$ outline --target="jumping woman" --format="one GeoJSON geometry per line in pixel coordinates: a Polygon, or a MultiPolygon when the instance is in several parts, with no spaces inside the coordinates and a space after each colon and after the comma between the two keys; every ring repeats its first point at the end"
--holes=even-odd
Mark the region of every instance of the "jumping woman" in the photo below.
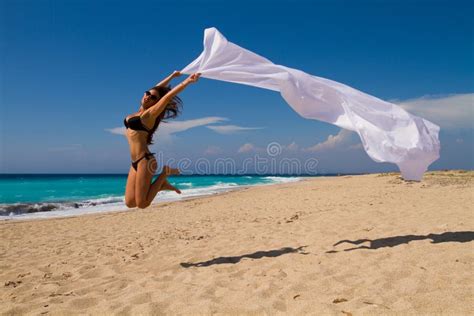
{"type": "Polygon", "coordinates": [[[154,87],[146,91],[141,100],[141,105],[137,113],[127,116],[124,120],[124,124],[126,128],[126,135],[129,145],[132,162],[128,176],[125,193],[125,203],[130,208],[134,207],[145,208],[149,206],[158,192],[164,190],[171,190],[181,194],[180,190],[170,184],[166,178],[170,175],[175,175],[179,174],[179,170],[164,166],[163,170],[156,180],[151,182],[157,168],[156,160],[153,153],[148,150],[148,145],[152,144],[152,138],[161,121],[171,118],[175,118],[180,112],[182,101],[177,95],[191,83],[197,82],[200,74],[196,73],[191,75],[181,83],[172,89],[168,84],[172,79],[181,75],[180,71],[176,71],[154,87]]]}

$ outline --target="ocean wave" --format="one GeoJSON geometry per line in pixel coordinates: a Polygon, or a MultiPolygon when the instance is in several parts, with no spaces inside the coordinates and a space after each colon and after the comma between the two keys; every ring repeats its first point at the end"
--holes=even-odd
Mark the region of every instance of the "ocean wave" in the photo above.
{"type": "Polygon", "coordinates": [[[184,183],[179,183],[176,185],[181,186],[185,186],[192,187],[193,185],[193,183],[189,182],[182,182],[184,183]]]}
{"type": "Polygon", "coordinates": [[[123,202],[125,198],[121,197],[106,197],[104,198],[90,199],[82,201],[72,202],[49,202],[27,203],[0,204],[0,216],[10,216],[43,212],[57,211],[61,210],[63,211],[82,208],[87,208],[100,205],[107,205],[112,203],[123,202]]]}
{"type": "Polygon", "coordinates": [[[237,186],[238,184],[234,182],[229,182],[217,181],[215,185],[222,186],[237,186]]]}
{"type": "Polygon", "coordinates": [[[299,177],[285,177],[271,176],[267,176],[263,178],[269,180],[270,180],[275,183],[282,183],[295,182],[301,180],[301,178],[299,177]]]}
{"type": "Polygon", "coordinates": [[[154,201],[154,202],[173,201],[195,197],[202,196],[211,195],[228,191],[237,189],[243,186],[248,186],[246,185],[239,185],[236,183],[231,182],[229,183],[219,181],[213,185],[202,187],[182,189],[182,194],[178,195],[176,193],[169,191],[162,191],[158,193],[154,201]]]}

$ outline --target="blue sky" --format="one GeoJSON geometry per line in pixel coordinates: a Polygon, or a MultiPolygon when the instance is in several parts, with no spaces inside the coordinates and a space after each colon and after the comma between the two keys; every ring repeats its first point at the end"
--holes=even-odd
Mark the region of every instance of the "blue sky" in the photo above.
{"type": "MultiPolygon", "coordinates": [[[[216,27],[228,40],[280,64],[344,83],[362,91],[395,103],[441,126],[441,158],[430,169],[473,169],[473,104],[474,88],[473,19],[473,1],[234,1],[134,1],[0,1],[1,23],[0,173],[127,173],[131,162],[126,138],[113,132],[121,127],[125,116],[137,111],[142,93],[173,71],[181,69],[201,54],[204,28],[216,27]]],[[[180,94],[184,102],[183,114],[172,127],[160,128],[150,151],[163,153],[163,160],[232,158],[239,163],[247,158],[265,154],[265,148],[272,142],[280,143],[281,154],[276,158],[318,159],[318,172],[363,172],[396,171],[396,165],[373,162],[360,147],[356,136],[330,124],[301,118],[288,106],[278,93],[253,87],[203,79],[180,94]]]]}

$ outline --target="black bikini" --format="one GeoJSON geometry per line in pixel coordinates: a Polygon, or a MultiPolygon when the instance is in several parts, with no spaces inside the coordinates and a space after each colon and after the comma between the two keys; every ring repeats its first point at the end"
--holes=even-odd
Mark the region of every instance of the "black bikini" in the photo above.
{"type": "Polygon", "coordinates": [[[134,117],[130,117],[128,121],[127,121],[126,117],[124,120],[124,124],[126,128],[129,128],[133,130],[138,130],[145,131],[149,133],[150,131],[143,125],[141,121],[140,116],[132,116],[134,117]]]}
{"type": "MultiPolygon", "coordinates": [[[[129,128],[133,130],[141,131],[145,131],[150,134],[150,130],[149,130],[143,125],[141,121],[140,116],[132,116],[134,117],[130,117],[128,121],[127,121],[126,117],[124,120],[124,124],[126,128],[129,128]]],[[[144,155],[135,161],[132,161],[132,165],[135,170],[136,171],[137,171],[137,167],[139,162],[140,161],[144,158],[148,160],[154,157],[154,153],[145,153],[144,155]]]]}

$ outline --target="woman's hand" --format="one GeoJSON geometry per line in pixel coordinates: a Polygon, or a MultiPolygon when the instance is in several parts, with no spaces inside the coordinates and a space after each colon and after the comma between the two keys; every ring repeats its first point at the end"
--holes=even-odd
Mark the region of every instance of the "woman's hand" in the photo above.
{"type": "Polygon", "coordinates": [[[155,86],[159,86],[164,87],[169,85],[170,81],[174,78],[181,76],[181,72],[179,71],[174,71],[173,73],[164,79],[159,83],[155,86]]]}
{"type": "Polygon", "coordinates": [[[191,74],[185,81],[189,83],[193,83],[197,82],[201,74],[202,73],[193,73],[195,74],[191,74]]]}

